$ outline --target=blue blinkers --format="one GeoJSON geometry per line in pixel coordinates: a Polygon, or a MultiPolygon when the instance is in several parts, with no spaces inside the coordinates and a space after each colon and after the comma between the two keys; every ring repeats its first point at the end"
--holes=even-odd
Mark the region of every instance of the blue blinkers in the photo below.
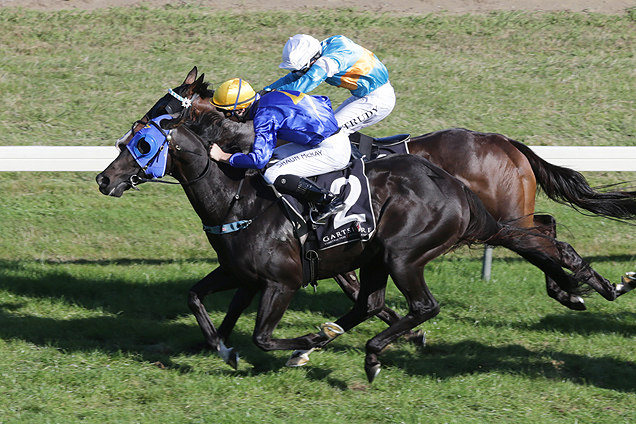
{"type": "Polygon", "coordinates": [[[168,150],[168,134],[159,126],[162,119],[174,119],[169,115],[162,115],[153,119],[143,128],[135,134],[133,138],[126,147],[145,173],[153,178],[160,178],[164,176],[166,170],[168,150]]]}

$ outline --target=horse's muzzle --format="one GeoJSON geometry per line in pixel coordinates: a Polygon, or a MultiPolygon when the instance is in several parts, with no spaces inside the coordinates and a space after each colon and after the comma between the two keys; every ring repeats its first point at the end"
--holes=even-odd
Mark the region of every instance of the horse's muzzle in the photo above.
{"type": "Polygon", "coordinates": [[[96,181],[102,194],[114,197],[121,197],[125,191],[134,186],[134,184],[129,181],[123,181],[117,184],[112,184],[110,178],[102,173],[101,173],[96,176],[96,181]]]}

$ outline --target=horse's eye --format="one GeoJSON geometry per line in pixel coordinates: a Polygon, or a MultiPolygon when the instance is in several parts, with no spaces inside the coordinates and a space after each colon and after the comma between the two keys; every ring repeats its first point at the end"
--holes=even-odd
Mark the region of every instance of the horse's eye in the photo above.
{"type": "Polygon", "coordinates": [[[143,155],[149,154],[151,150],[151,146],[145,138],[142,138],[138,141],[137,146],[137,150],[143,155]]]}

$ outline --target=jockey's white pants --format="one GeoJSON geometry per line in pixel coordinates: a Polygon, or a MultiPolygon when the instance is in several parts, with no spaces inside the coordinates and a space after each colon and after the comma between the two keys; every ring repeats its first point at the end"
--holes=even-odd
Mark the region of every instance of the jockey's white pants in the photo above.
{"type": "Polygon", "coordinates": [[[278,161],[268,168],[264,173],[264,178],[269,184],[273,184],[276,179],[279,175],[291,174],[303,177],[310,177],[341,169],[347,166],[350,160],[351,152],[351,147],[347,132],[340,131],[337,133],[327,138],[317,145],[313,147],[305,146],[293,143],[289,143],[275,148],[272,159],[278,159],[278,161]]]}
{"type": "Polygon", "coordinates": [[[342,132],[351,133],[378,122],[390,114],[396,103],[396,98],[394,90],[390,83],[388,82],[364,97],[351,96],[346,100],[336,109],[335,114],[338,124],[342,132]]]}

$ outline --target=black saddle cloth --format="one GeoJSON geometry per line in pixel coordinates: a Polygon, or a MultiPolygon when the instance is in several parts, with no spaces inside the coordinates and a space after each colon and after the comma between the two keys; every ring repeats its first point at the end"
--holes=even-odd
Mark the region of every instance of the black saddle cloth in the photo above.
{"type": "MultiPolygon", "coordinates": [[[[365,241],[369,239],[375,230],[375,218],[372,211],[368,180],[365,174],[365,165],[361,159],[356,159],[345,169],[328,173],[315,177],[315,183],[335,194],[341,194],[347,207],[341,212],[331,216],[326,224],[315,226],[316,236],[320,250],[329,248],[347,243],[365,241]]],[[[292,208],[307,224],[311,225],[308,216],[310,212],[308,206],[291,195],[283,195],[284,199],[292,208]]]]}

